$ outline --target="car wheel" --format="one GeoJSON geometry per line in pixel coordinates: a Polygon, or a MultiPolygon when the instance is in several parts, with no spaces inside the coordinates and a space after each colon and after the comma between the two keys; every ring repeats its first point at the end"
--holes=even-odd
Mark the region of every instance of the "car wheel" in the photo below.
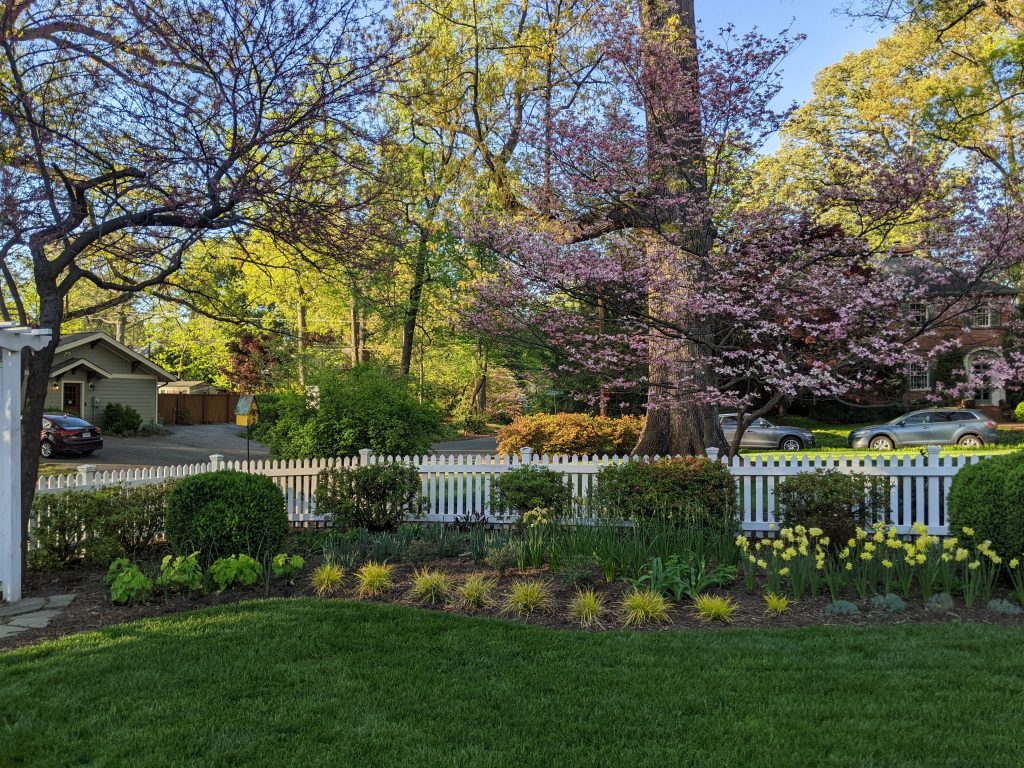
{"type": "Polygon", "coordinates": [[[788,451],[798,451],[803,449],[803,442],[798,438],[790,436],[783,439],[780,444],[780,449],[788,451]]]}
{"type": "Polygon", "coordinates": [[[44,458],[49,458],[53,456],[54,452],[54,447],[52,442],[48,440],[42,440],[40,447],[40,455],[44,458]]]}
{"type": "Polygon", "coordinates": [[[958,441],[958,445],[966,447],[981,447],[984,445],[984,441],[979,436],[970,434],[961,437],[958,441]]]}
{"type": "Polygon", "coordinates": [[[895,446],[893,441],[891,438],[884,436],[879,436],[872,439],[869,444],[869,447],[874,450],[893,450],[895,446]]]}

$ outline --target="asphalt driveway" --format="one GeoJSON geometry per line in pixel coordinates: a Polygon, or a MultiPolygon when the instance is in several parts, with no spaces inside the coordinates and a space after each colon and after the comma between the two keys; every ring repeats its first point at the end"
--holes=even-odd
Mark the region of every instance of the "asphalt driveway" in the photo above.
{"type": "MultiPolygon", "coordinates": [[[[168,427],[164,434],[148,437],[118,437],[104,434],[104,448],[89,456],[60,456],[44,461],[48,465],[76,467],[82,464],[92,464],[101,469],[143,466],[157,466],[186,464],[209,461],[210,454],[220,454],[229,460],[246,459],[246,441],[242,435],[243,429],[233,424],[209,424],[201,425],[168,427]]],[[[268,447],[255,441],[250,441],[251,459],[261,459],[269,457],[268,447]]]]}

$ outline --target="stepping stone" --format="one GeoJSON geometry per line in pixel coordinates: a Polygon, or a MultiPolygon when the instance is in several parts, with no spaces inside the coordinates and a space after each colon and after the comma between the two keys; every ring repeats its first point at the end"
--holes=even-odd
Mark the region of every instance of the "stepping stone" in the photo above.
{"type": "Polygon", "coordinates": [[[52,619],[59,615],[60,611],[56,609],[50,610],[41,610],[30,613],[22,614],[11,618],[6,626],[15,626],[23,628],[43,628],[47,626],[52,619]]]}
{"type": "Polygon", "coordinates": [[[14,616],[38,610],[42,608],[46,602],[46,598],[26,598],[12,604],[0,605],[0,617],[9,616],[14,616]]]}
{"type": "Polygon", "coordinates": [[[25,631],[26,628],[22,627],[0,624],[0,639],[25,631]]]}
{"type": "Polygon", "coordinates": [[[60,594],[46,598],[46,608],[60,608],[67,607],[75,599],[76,595],[74,594],[60,594]]]}

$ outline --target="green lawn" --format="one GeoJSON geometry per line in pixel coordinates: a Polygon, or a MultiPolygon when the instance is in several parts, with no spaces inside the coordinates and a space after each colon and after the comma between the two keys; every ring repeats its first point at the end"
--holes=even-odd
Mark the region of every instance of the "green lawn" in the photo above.
{"type": "Polygon", "coordinates": [[[126,625],[0,655],[0,766],[17,766],[570,766],[1020,766],[1024,720],[1024,635],[1019,629],[974,625],[578,634],[386,605],[307,600],[253,602],[126,625]]]}

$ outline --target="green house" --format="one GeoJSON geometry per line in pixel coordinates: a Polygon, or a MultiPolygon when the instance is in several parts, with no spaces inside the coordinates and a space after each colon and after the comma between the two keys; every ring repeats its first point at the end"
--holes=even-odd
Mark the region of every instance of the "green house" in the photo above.
{"type": "Polygon", "coordinates": [[[51,370],[45,406],[47,413],[69,413],[78,415],[94,424],[102,427],[104,410],[107,404],[116,403],[134,408],[140,415],[144,423],[156,422],[158,417],[158,388],[163,383],[175,381],[176,377],[142,355],[102,331],[62,334],[51,370]]]}

